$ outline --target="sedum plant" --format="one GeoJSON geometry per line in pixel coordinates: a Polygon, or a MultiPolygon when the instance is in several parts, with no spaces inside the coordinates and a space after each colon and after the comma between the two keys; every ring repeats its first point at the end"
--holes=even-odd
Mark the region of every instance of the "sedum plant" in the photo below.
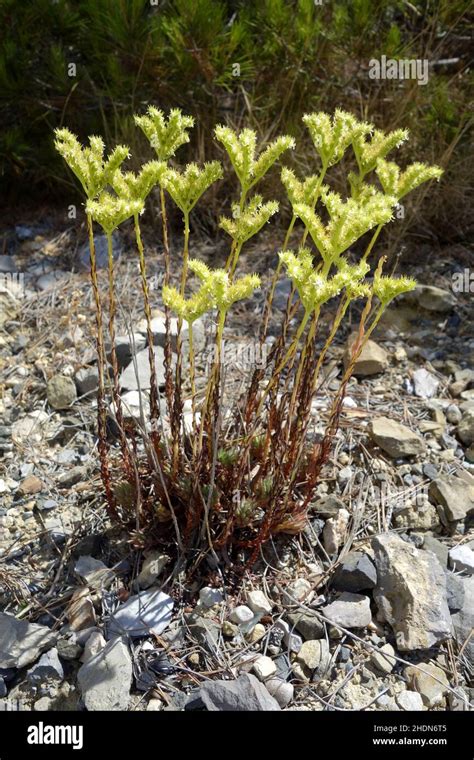
{"type": "Polygon", "coordinates": [[[228,407],[224,339],[228,314],[237,302],[250,298],[262,283],[256,273],[239,274],[241,250],[278,214],[278,203],[255,192],[254,187],[294,144],[292,137],[282,135],[267,146],[259,146],[256,132],[246,128],[239,133],[222,124],[215,128],[215,138],[225,151],[239,184],[238,196],[230,204],[231,214],[220,218],[220,228],[231,238],[224,266],[211,267],[192,255],[192,211],[224,173],[221,163],[176,165],[176,151],[187,142],[194,120],[175,108],[167,115],[153,106],[135,120],[156,153],[156,159],[145,163],[137,175],[121,168],[130,151],[121,145],[106,158],[101,138],[92,138],[85,149],[67,129],[56,132],[56,146],[82,184],[85,193],[98,330],[97,348],[101,379],[98,434],[106,499],[111,515],[131,529],[133,543],[142,547],[158,542],[173,545],[192,571],[210,552],[218,562],[235,548],[245,551],[249,563],[255,559],[262,544],[276,533],[297,533],[305,527],[308,508],[338,428],[345,391],[360,352],[393,298],[416,287],[412,279],[383,274],[384,258],[370,257],[381,229],[391,221],[396,203],[423,182],[441,177],[442,169],[417,163],[403,170],[386,156],[408,138],[405,129],[386,133],[344,111],[306,114],[303,118],[318,156],[318,168],[301,179],[286,165],[281,170],[281,179],[293,212],[275,261],[276,265],[266,296],[259,329],[259,348],[265,344],[276,284],[283,270],[293,284],[279,333],[264,363],[247,378],[245,392],[228,407]],[[129,219],[133,219],[147,328],[150,369],[150,426],[134,431],[125,428],[120,409],[120,384],[114,347],[116,306],[112,232],[129,219]],[[151,301],[139,221],[154,187],[159,189],[165,279],[161,296],[166,315],[165,404],[160,403],[151,330],[151,301]],[[359,322],[349,361],[331,401],[324,438],[316,443],[309,436],[312,403],[320,391],[321,369],[349,309],[356,302],[359,322]],[[107,447],[104,422],[105,364],[101,293],[94,261],[93,221],[103,228],[109,242],[108,304],[114,401],[119,429],[120,449],[107,447]],[[213,361],[203,369],[195,355],[193,331],[198,320],[205,318],[214,322],[213,361]],[[171,201],[183,214],[183,244],[172,277],[166,205],[171,201]],[[355,166],[349,173],[347,198],[331,189],[329,170],[345,158],[355,166]],[[177,317],[174,371],[169,315],[177,317]],[[190,394],[192,425],[185,423],[185,394],[190,394]],[[330,327],[322,334],[321,314],[331,308],[330,327]],[[189,338],[187,355],[181,335],[185,324],[189,338]],[[356,254],[355,245],[361,240],[367,243],[364,253],[356,254]],[[300,245],[290,244],[300,227],[300,245]],[[189,363],[189,384],[183,367],[189,363]]]}

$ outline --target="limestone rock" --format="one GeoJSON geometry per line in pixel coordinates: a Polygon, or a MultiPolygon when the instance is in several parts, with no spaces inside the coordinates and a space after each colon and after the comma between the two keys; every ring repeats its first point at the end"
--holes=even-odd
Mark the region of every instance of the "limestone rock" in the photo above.
{"type": "Polygon", "coordinates": [[[377,577],[375,566],[372,561],[364,552],[353,551],[345,555],[342,561],[338,566],[332,578],[332,587],[337,590],[341,591],[358,592],[376,587],[377,577]]]}
{"type": "Polygon", "coordinates": [[[279,678],[271,678],[265,681],[265,686],[268,691],[276,700],[282,709],[286,707],[290,703],[294,696],[294,687],[291,683],[279,678]]]}
{"type": "Polygon", "coordinates": [[[370,624],[372,620],[369,597],[348,592],[343,592],[330,604],[322,608],[321,612],[332,622],[337,624],[345,628],[363,628],[370,624]]]}
{"type": "Polygon", "coordinates": [[[384,534],[373,538],[372,544],[375,554],[375,561],[378,577],[378,584],[374,591],[374,598],[379,608],[379,619],[386,621],[391,625],[396,635],[398,649],[404,651],[429,648],[451,636],[451,621],[446,599],[446,581],[445,574],[436,557],[430,551],[420,551],[394,534],[384,534]]]}
{"type": "Polygon", "coordinates": [[[437,287],[425,285],[417,285],[414,295],[419,305],[425,310],[440,313],[448,313],[456,304],[456,298],[452,292],[437,287]]]}
{"type": "MultiPolygon", "coordinates": [[[[355,363],[354,368],[354,375],[360,377],[369,376],[383,372],[388,367],[388,356],[387,351],[372,340],[368,340],[355,363]]],[[[357,333],[353,333],[348,339],[343,361],[346,369],[351,359],[353,345],[357,337],[357,333]]]]}
{"type": "Polygon", "coordinates": [[[337,516],[327,520],[323,530],[323,539],[324,547],[329,555],[333,555],[336,554],[339,548],[344,542],[346,536],[347,528],[350,518],[350,513],[345,509],[340,509],[337,516]]]}
{"type": "Polygon", "coordinates": [[[424,443],[421,437],[416,433],[406,426],[402,424],[385,417],[377,417],[369,424],[369,432],[373,441],[391,457],[396,458],[420,455],[424,449],[424,443]]]}
{"type": "Polygon", "coordinates": [[[435,480],[430,483],[429,490],[429,495],[441,508],[445,523],[456,521],[463,520],[470,514],[474,512],[474,486],[468,484],[460,478],[454,475],[450,475],[435,480]]]}
{"type": "Polygon", "coordinates": [[[323,639],[305,641],[300,650],[296,656],[296,661],[301,667],[305,678],[310,679],[316,674],[321,676],[327,668],[330,658],[328,642],[323,639]]]}
{"type": "Polygon", "coordinates": [[[157,635],[161,634],[171,621],[174,603],[172,598],[159,590],[151,589],[132,596],[111,616],[108,627],[108,638],[118,635],[127,634],[133,638],[149,635],[153,633],[157,635]]]}
{"type": "Polygon", "coordinates": [[[247,593],[247,606],[251,609],[253,613],[266,615],[271,614],[272,610],[272,605],[263,592],[259,590],[254,590],[247,593]]]}
{"type": "Polygon", "coordinates": [[[474,552],[468,545],[464,544],[465,545],[458,545],[449,551],[449,564],[456,572],[465,572],[470,574],[474,574],[474,552]]]}
{"type": "Polygon", "coordinates": [[[248,673],[243,673],[234,681],[219,680],[215,681],[208,681],[202,685],[200,691],[201,697],[208,711],[280,711],[280,705],[270,694],[263,684],[254,676],[248,673]]]}
{"type": "Polygon", "coordinates": [[[439,382],[435,375],[424,368],[420,368],[414,372],[412,377],[414,392],[417,397],[424,398],[431,398],[436,395],[439,387],[439,382]]]}
{"type": "Polygon", "coordinates": [[[474,628],[474,575],[466,577],[459,577],[458,580],[463,584],[464,599],[462,607],[458,612],[452,614],[455,635],[459,648],[464,646],[463,655],[467,660],[470,668],[474,671],[474,637],[471,632],[474,628]]]}
{"type": "Polygon", "coordinates": [[[420,694],[418,692],[407,690],[405,690],[399,693],[397,697],[397,702],[401,709],[405,711],[421,711],[423,708],[423,701],[420,694]]]}
{"type": "Polygon", "coordinates": [[[0,611],[0,668],[22,668],[34,662],[41,653],[51,648],[56,642],[58,635],[45,626],[20,620],[9,614],[0,611]]]}
{"type": "Polygon", "coordinates": [[[130,691],[132,680],[132,660],[127,644],[118,637],[109,642],[106,646],[79,668],[77,679],[85,706],[90,711],[102,711],[106,710],[121,711],[128,709],[130,698],[130,691]]]}
{"type": "Polygon", "coordinates": [[[449,683],[443,670],[431,662],[429,663],[421,663],[419,667],[411,666],[405,667],[404,674],[410,687],[415,691],[419,693],[425,706],[429,708],[433,708],[441,704],[445,695],[448,690],[449,683]]]}
{"type": "Polygon", "coordinates": [[[73,404],[77,397],[76,386],[72,378],[62,375],[56,375],[50,379],[47,385],[47,398],[48,402],[53,409],[60,410],[68,408],[73,404]]]}
{"type": "Polygon", "coordinates": [[[474,408],[469,408],[464,410],[460,421],[457,428],[457,434],[462,443],[468,446],[474,443],[474,408]]]}
{"type": "Polygon", "coordinates": [[[393,656],[395,651],[391,644],[387,643],[378,649],[372,651],[370,658],[372,664],[380,673],[387,674],[391,673],[396,663],[396,661],[393,656]]]}
{"type": "MultiPolygon", "coordinates": [[[[120,377],[120,384],[123,390],[146,390],[150,388],[150,370],[148,348],[138,352],[133,360],[122,373],[120,377]]],[[[158,346],[153,349],[154,353],[156,377],[158,386],[162,386],[165,381],[164,358],[164,350],[158,346]]]]}

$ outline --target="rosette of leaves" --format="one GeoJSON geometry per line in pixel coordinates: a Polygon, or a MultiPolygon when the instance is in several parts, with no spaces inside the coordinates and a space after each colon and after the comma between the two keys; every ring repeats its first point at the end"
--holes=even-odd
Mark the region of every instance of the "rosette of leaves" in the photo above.
{"type": "Polygon", "coordinates": [[[180,109],[172,109],[167,118],[162,111],[153,106],[149,106],[146,114],[141,116],[137,115],[134,116],[135,123],[143,132],[148,139],[157,156],[160,161],[167,161],[174,156],[177,149],[184,144],[189,142],[188,130],[194,126],[194,118],[191,116],[183,115],[180,109]]]}
{"type": "Polygon", "coordinates": [[[161,174],[160,181],[161,185],[170,195],[178,207],[182,210],[185,215],[188,215],[202,195],[212,184],[223,176],[222,165],[217,161],[205,163],[202,168],[195,163],[188,164],[182,172],[172,169],[167,169],[161,174]]]}
{"type": "Polygon", "coordinates": [[[350,113],[337,109],[332,117],[324,112],[317,112],[303,115],[303,121],[309,132],[315,147],[325,168],[333,166],[339,162],[350,144],[357,138],[361,138],[372,131],[372,125],[359,121],[350,113]]]}
{"type": "Polygon", "coordinates": [[[271,167],[286,150],[295,147],[295,142],[293,138],[287,135],[278,137],[267,146],[264,150],[257,154],[257,136],[254,130],[244,129],[238,134],[228,126],[218,125],[214,131],[215,137],[224,147],[229,157],[244,194],[250,190],[268,171],[271,167]]]}
{"type": "Polygon", "coordinates": [[[434,179],[439,180],[443,173],[443,169],[437,166],[431,166],[424,163],[417,162],[410,165],[403,172],[396,163],[387,161],[383,159],[378,159],[376,169],[376,173],[385,193],[394,197],[399,200],[420,185],[427,181],[434,179]]]}
{"type": "Polygon", "coordinates": [[[241,211],[237,203],[232,206],[233,214],[233,219],[221,217],[219,227],[226,231],[235,242],[242,244],[260,231],[260,230],[278,210],[279,204],[275,201],[263,202],[263,198],[259,195],[255,195],[241,211]]]}
{"type": "Polygon", "coordinates": [[[378,225],[385,224],[391,220],[396,198],[380,192],[375,192],[361,202],[351,198],[344,201],[339,194],[331,191],[325,186],[321,193],[321,199],[329,214],[329,222],[325,225],[317,214],[308,206],[304,204],[297,204],[294,210],[304,223],[324,261],[328,265],[335,262],[352,244],[368,231],[378,225]]]}
{"type": "Polygon", "coordinates": [[[129,148],[124,145],[118,145],[111,153],[106,160],[104,156],[105,148],[102,138],[95,136],[89,137],[89,147],[83,147],[75,135],[66,128],[55,129],[55,146],[58,151],[80,182],[88,199],[94,199],[101,193],[110,182],[113,176],[125,159],[129,157],[129,148]]]}

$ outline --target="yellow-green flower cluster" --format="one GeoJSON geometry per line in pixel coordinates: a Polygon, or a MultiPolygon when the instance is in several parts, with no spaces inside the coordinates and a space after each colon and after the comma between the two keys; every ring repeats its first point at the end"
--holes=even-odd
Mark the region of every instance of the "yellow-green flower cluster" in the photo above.
{"type": "Polygon", "coordinates": [[[324,167],[331,167],[340,161],[346,149],[356,138],[360,139],[372,130],[372,125],[359,121],[350,113],[337,109],[332,118],[324,112],[307,114],[303,115],[303,121],[309,131],[315,147],[321,158],[324,167]]]}
{"type": "Polygon", "coordinates": [[[311,312],[333,297],[337,295],[345,288],[350,299],[369,294],[369,288],[360,282],[369,271],[369,267],[364,261],[354,267],[342,261],[335,275],[329,278],[314,268],[312,252],[306,248],[301,248],[296,255],[291,251],[284,251],[279,253],[280,259],[287,269],[287,273],[297,290],[306,312],[311,312]]]}
{"type": "Polygon", "coordinates": [[[107,234],[111,234],[119,225],[129,218],[137,214],[141,214],[144,209],[144,201],[140,199],[131,200],[131,199],[119,197],[107,192],[103,192],[97,200],[88,200],[86,204],[86,212],[91,215],[94,220],[99,223],[107,234]]]}
{"type": "Polygon", "coordinates": [[[388,162],[383,159],[379,159],[377,163],[376,172],[385,193],[389,194],[395,197],[399,200],[421,184],[432,179],[439,180],[444,171],[438,166],[432,166],[422,163],[414,163],[407,167],[405,171],[401,172],[400,167],[396,164],[392,162],[388,162]]]}
{"type": "Polygon", "coordinates": [[[382,304],[385,306],[398,295],[414,290],[417,284],[415,280],[406,276],[396,277],[384,276],[375,272],[373,284],[373,294],[378,297],[382,304]]]}
{"type": "Polygon", "coordinates": [[[277,138],[264,149],[257,158],[256,154],[257,140],[256,133],[250,129],[244,129],[238,134],[228,126],[218,125],[214,132],[216,139],[221,142],[229,156],[230,160],[242,187],[249,190],[263,177],[284,151],[295,147],[295,140],[288,136],[281,136],[277,138]]]}
{"type": "Polygon", "coordinates": [[[167,119],[162,111],[151,105],[147,111],[146,115],[140,116],[136,115],[134,118],[136,125],[140,127],[155,151],[160,161],[166,161],[173,156],[178,148],[182,145],[189,142],[188,130],[194,126],[194,117],[183,115],[180,109],[172,109],[167,119]]]}
{"type": "Polygon", "coordinates": [[[392,217],[392,208],[397,200],[380,192],[373,193],[361,203],[351,198],[344,201],[338,193],[332,192],[325,185],[321,193],[321,199],[329,212],[330,220],[326,226],[312,208],[304,204],[297,204],[294,208],[295,213],[300,217],[305,224],[314,242],[325,262],[333,262],[358,239],[369,230],[378,225],[388,222],[392,217]]]}
{"type": "Polygon", "coordinates": [[[55,129],[55,147],[79,180],[88,199],[96,198],[105,188],[118,168],[129,155],[129,147],[122,145],[117,146],[106,160],[104,157],[105,147],[102,138],[93,135],[89,139],[89,147],[83,147],[75,135],[66,128],[55,129]]]}
{"type": "Polygon", "coordinates": [[[222,167],[220,163],[216,161],[215,162],[205,163],[201,169],[197,164],[193,163],[187,164],[183,172],[172,169],[168,169],[161,173],[160,183],[163,188],[168,191],[178,207],[185,213],[188,214],[203,194],[212,184],[223,176],[222,167]]]}
{"type": "Polygon", "coordinates": [[[368,140],[365,134],[359,134],[355,136],[352,142],[359,169],[361,179],[368,173],[375,168],[379,159],[384,157],[392,150],[399,147],[402,143],[408,139],[408,131],[403,129],[399,129],[386,134],[380,130],[375,130],[368,140]]]}
{"type": "Polygon", "coordinates": [[[166,163],[157,161],[150,161],[142,165],[140,172],[137,175],[133,172],[122,172],[120,169],[115,172],[111,179],[110,183],[117,195],[124,199],[144,201],[154,186],[160,183],[166,168],[166,163]]]}
{"type": "Polygon", "coordinates": [[[254,274],[244,276],[236,280],[232,281],[228,273],[222,269],[212,270],[200,260],[190,260],[189,267],[199,278],[202,284],[198,292],[187,300],[175,288],[167,286],[163,287],[163,303],[177,313],[180,318],[187,322],[191,323],[211,309],[215,309],[225,313],[235,302],[251,296],[256,288],[260,288],[260,278],[254,274]]]}
{"type": "Polygon", "coordinates": [[[256,194],[250,201],[245,208],[241,211],[237,203],[232,206],[233,210],[234,218],[230,219],[225,217],[221,217],[219,226],[223,229],[237,242],[242,244],[260,231],[260,230],[278,210],[279,206],[276,201],[263,202],[262,196],[256,194]]]}
{"type": "Polygon", "coordinates": [[[284,167],[281,173],[281,179],[286,191],[292,207],[301,203],[309,206],[314,207],[318,199],[320,187],[320,177],[317,175],[308,176],[303,182],[299,180],[291,169],[284,167]]]}

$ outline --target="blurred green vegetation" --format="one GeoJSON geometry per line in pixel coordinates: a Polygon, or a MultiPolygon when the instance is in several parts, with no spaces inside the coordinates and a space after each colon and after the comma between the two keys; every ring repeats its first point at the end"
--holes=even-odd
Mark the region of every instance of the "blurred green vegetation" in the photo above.
{"type": "Polygon", "coordinates": [[[190,145],[183,149],[181,160],[220,157],[219,149],[212,141],[212,126],[223,121],[236,128],[244,124],[256,129],[263,141],[285,131],[299,139],[299,148],[291,158],[297,170],[306,171],[309,145],[301,123],[301,114],[313,110],[334,110],[338,105],[387,129],[409,126],[411,139],[402,157],[442,164],[448,170],[433,202],[423,204],[422,217],[429,230],[450,239],[462,238],[470,224],[467,203],[470,102],[469,46],[472,40],[468,0],[350,0],[338,2],[307,0],[260,0],[253,2],[222,0],[7,0],[0,0],[0,27],[4,32],[0,55],[0,162],[2,197],[10,205],[29,197],[57,198],[67,190],[74,194],[73,182],[53,149],[52,130],[59,125],[67,126],[84,139],[91,133],[102,134],[110,146],[120,141],[130,144],[136,162],[151,156],[131,117],[151,103],[165,109],[178,105],[198,119],[190,145]],[[413,80],[373,80],[368,77],[369,61],[384,54],[388,57],[430,60],[429,83],[423,87],[413,80]]]}

